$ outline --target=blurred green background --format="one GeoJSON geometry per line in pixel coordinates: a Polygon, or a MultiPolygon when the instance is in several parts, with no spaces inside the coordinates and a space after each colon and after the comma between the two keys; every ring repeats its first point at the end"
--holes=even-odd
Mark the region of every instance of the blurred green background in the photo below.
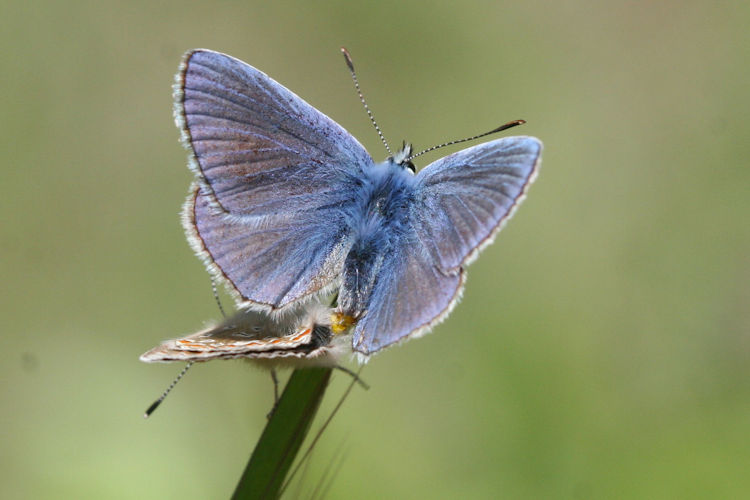
{"type": "MultiPolygon", "coordinates": [[[[9,2],[0,4],[0,146],[2,153],[0,256],[2,324],[0,498],[226,498],[230,495],[261,430],[273,396],[268,375],[237,361],[197,365],[150,421],[140,415],[178,372],[179,365],[142,365],[137,356],[164,338],[186,333],[219,316],[206,273],[185,242],[177,216],[191,178],[172,118],[171,84],[183,51],[200,46],[226,52],[257,66],[343,125],[380,160],[386,156],[356,97],[339,48],[343,44],[351,51],[368,101],[392,145],[407,138],[418,148],[476,133],[520,117],[529,123],[512,132],[538,136],[546,143],[541,174],[520,212],[471,268],[463,302],[433,334],[377,355],[362,373],[372,390],[355,390],[323,438],[296,495],[308,497],[330,465],[335,476],[328,498],[736,498],[750,495],[750,191],[749,4],[745,2],[306,2],[9,2]]],[[[349,380],[337,373],[321,414],[327,414],[349,380]]],[[[448,152],[421,157],[419,168],[448,152]]]]}

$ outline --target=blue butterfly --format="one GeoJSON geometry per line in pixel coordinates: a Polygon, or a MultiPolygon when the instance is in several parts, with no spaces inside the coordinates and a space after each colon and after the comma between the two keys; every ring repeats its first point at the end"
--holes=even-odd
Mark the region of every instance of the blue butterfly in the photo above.
{"type": "Polygon", "coordinates": [[[540,140],[525,136],[502,138],[471,147],[438,160],[416,173],[410,144],[380,163],[375,163],[363,146],[338,124],[262,72],[230,56],[207,50],[196,50],[185,54],[175,84],[175,118],[197,179],[183,209],[183,222],[192,246],[212,274],[229,284],[239,306],[273,312],[292,308],[308,299],[338,292],[337,310],[341,317],[353,319],[352,349],[366,357],[394,343],[423,334],[448,315],[460,296],[465,278],[465,266],[491,241],[522,200],[539,167],[542,147],[540,140]]]}

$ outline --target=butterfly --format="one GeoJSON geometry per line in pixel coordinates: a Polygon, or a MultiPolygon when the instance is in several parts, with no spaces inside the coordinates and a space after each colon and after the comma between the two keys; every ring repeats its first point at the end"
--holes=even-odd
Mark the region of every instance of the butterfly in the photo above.
{"type": "Polygon", "coordinates": [[[195,362],[203,362],[215,359],[247,359],[262,367],[270,370],[274,386],[274,401],[279,402],[277,368],[301,368],[315,366],[325,366],[338,369],[348,374],[365,389],[370,388],[356,373],[338,364],[339,358],[350,351],[347,336],[340,334],[346,330],[334,326],[337,316],[330,307],[320,302],[310,302],[289,314],[275,315],[251,309],[240,309],[233,315],[196,333],[183,337],[165,341],[140,356],[140,360],[147,363],[185,361],[187,365],[158,399],[151,404],[144,414],[147,419],[158,407],[195,362]]]}
{"type": "MultiPolygon", "coordinates": [[[[480,144],[439,159],[416,173],[410,144],[381,162],[375,162],[365,148],[338,124],[262,72],[233,57],[201,48],[186,53],[176,77],[174,115],[196,179],[182,211],[183,224],[192,247],[214,277],[226,283],[240,307],[277,315],[322,295],[337,293],[336,315],[351,326],[351,348],[364,359],[390,345],[424,333],[448,315],[460,297],[465,279],[465,267],[490,242],[519,205],[539,168],[543,144],[536,138],[524,136],[502,138],[480,144]]],[[[359,87],[348,53],[344,52],[359,92],[359,87]]]]}
{"type": "Polygon", "coordinates": [[[264,312],[248,309],[240,310],[220,323],[212,325],[196,333],[184,337],[166,341],[140,356],[143,362],[206,361],[217,359],[227,359],[244,358],[267,364],[272,369],[286,361],[292,366],[308,365],[333,365],[346,349],[344,337],[335,335],[331,328],[331,309],[317,303],[309,303],[297,314],[272,316],[264,312]]]}

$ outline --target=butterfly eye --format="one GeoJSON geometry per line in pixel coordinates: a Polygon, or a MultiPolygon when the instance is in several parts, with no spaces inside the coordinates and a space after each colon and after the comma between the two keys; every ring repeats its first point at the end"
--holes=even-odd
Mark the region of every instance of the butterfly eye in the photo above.
{"type": "Polygon", "coordinates": [[[413,173],[416,173],[416,168],[414,164],[410,161],[405,161],[402,165],[413,173]]]}

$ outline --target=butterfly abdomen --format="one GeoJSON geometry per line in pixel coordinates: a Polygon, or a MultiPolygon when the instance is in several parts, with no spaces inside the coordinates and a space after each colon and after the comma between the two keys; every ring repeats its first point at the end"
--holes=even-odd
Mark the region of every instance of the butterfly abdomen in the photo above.
{"type": "Polygon", "coordinates": [[[397,249],[399,235],[407,229],[409,213],[407,209],[414,196],[414,176],[402,167],[392,162],[385,162],[373,166],[365,172],[364,184],[359,195],[354,220],[358,221],[354,228],[352,243],[344,263],[343,278],[339,298],[339,307],[347,314],[357,318],[366,312],[366,307],[381,270],[383,264],[397,249]]]}

